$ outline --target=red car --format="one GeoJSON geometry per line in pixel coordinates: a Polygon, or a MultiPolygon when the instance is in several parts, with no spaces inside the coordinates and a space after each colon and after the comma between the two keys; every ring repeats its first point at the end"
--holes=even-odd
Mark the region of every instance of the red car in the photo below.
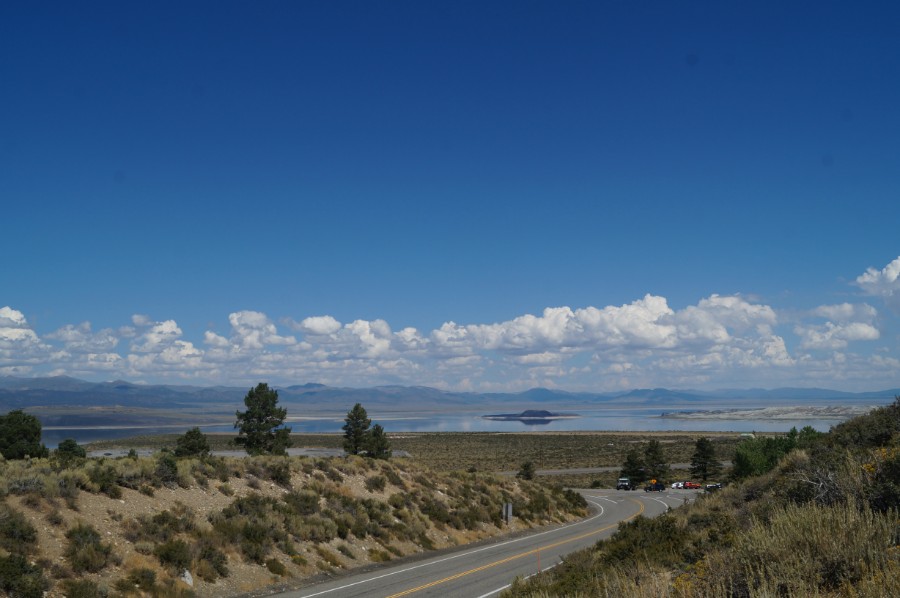
{"type": "Polygon", "coordinates": [[[701,484],[694,482],[693,482],[687,481],[689,482],[684,482],[684,489],[699,489],[701,488],[701,484]]]}

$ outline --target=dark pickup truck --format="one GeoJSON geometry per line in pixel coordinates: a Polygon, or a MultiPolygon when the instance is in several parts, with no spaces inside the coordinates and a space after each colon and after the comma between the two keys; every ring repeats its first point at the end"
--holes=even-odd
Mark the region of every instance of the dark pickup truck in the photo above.
{"type": "Polygon", "coordinates": [[[652,482],[648,484],[644,487],[644,492],[652,492],[650,491],[662,492],[665,490],[665,486],[662,482],[656,481],[657,482],[652,482]]]}

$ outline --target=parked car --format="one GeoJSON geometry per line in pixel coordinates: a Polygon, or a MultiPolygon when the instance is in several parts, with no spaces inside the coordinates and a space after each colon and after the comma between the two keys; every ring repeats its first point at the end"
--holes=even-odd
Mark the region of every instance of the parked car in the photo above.
{"type": "Polygon", "coordinates": [[[684,486],[682,486],[686,489],[700,489],[702,485],[696,482],[688,481],[684,482],[684,486]]]}
{"type": "Polygon", "coordinates": [[[650,483],[644,487],[644,492],[652,492],[650,491],[663,492],[665,489],[665,484],[659,481],[655,481],[650,483]]]}
{"type": "Polygon", "coordinates": [[[706,484],[705,489],[708,492],[713,492],[718,490],[722,488],[722,484],[720,483],[708,483],[710,484],[706,484]]]}
{"type": "Polygon", "coordinates": [[[671,484],[671,488],[674,489],[682,489],[684,486],[684,482],[675,482],[671,484]]]}

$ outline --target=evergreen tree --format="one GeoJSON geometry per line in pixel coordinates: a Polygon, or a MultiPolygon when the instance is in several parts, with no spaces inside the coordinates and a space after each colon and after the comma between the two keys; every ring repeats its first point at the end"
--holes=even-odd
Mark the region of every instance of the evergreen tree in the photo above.
{"type": "Polygon", "coordinates": [[[533,480],[536,475],[536,467],[532,461],[527,461],[521,465],[520,471],[516,474],[516,477],[526,480],[533,480]]]}
{"type": "Polygon", "coordinates": [[[637,485],[643,483],[647,478],[643,460],[639,452],[635,449],[631,449],[627,454],[620,473],[620,477],[625,477],[629,478],[633,485],[637,485]]]}
{"type": "Polygon", "coordinates": [[[55,456],[61,461],[66,463],[73,460],[86,457],[86,451],[83,447],[79,445],[75,439],[69,438],[59,443],[58,447],[54,452],[55,456]]]}
{"type": "Polygon", "coordinates": [[[666,479],[669,473],[669,466],[660,442],[654,439],[649,442],[644,453],[644,462],[647,479],[662,481],[666,479]]]}
{"type": "Polygon", "coordinates": [[[235,428],[240,430],[235,443],[244,447],[248,454],[253,455],[267,454],[286,455],[286,449],[291,446],[290,433],[292,428],[282,427],[286,416],[286,409],[277,407],[278,397],[277,391],[269,388],[267,384],[261,383],[249,391],[244,400],[247,410],[243,412],[237,410],[235,428]]]}
{"type": "Polygon", "coordinates": [[[369,430],[372,420],[368,418],[366,410],[362,407],[360,403],[356,403],[353,408],[349,411],[345,419],[345,423],[342,428],[344,431],[344,449],[348,454],[357,455],[367,448],[369,437],[369,430]]]}
{"type": "Polygon", "coordinates": [[[720,463],[715,454],[715,448],[712,442],[708,438],[702,437],[696,441],[690,469],[692,477],[698,478],[705,482],[709,479],[715,477],[720,473],[722,468],[720,463]]]}
{"type": "Polygon", "coordinates": [[[392,455],[391,445],[383,428],[380,424],[376,424],[370,429],[367,446],[367,455],[376,459],[389,459],[392,455]]]}
{"type": "Polygon", "coordinates": [[[210,448],[207,437],[202,433],[198,427],[194,427],[176,440],[176,447],[174,453],[176,457],[204,457],[210,455],[210,448]]]}
{"type": "Polygon", "coordinates": [[[0,453],[7,460],[22,459],[27,456],[34,457],[47,457],[49,453],[48,449],[41,442],[41,423],[35,416],[25,413],[21,410],[14,410],[0,417],[0,453]]]}

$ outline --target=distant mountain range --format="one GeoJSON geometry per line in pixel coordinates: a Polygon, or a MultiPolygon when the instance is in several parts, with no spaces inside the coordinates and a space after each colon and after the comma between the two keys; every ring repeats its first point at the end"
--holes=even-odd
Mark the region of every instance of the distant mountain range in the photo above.
{"type": "MultiPolygon", "coordinates": [[[[357,402],[363,404],[370,414],[405,412],[426,413],[514,411],[528,408],[581,409],[610,406],[657,407],[667,410],[680,409],[702,409],[711,406],[764,407],[774,405],[807,405],[811,403],[887,404],[900,394],[900,389],[855,393],[816,388],[726,389],[713,391],[673,390],[662,388],[603,393],[577,392],[538,388],[516,393],[480,393],[447,391],[421,386],[380,386],[368,388],[329,387],[318,383],[277,387],[281,403],[293,415],[343,414],[357,402]]],[[[117,423],[125,421],[162,421],[173,417],[216,418],[232,418],[236,409],[243,409],[243,399],[250,387],[202,387],[182,385],[144,385],[120,380],[97,383],[64,376],[36,378],[0,376],[0,414],[15,409],[25,409],[37,415],[46,422],[108,419],[117,423]]]]}

